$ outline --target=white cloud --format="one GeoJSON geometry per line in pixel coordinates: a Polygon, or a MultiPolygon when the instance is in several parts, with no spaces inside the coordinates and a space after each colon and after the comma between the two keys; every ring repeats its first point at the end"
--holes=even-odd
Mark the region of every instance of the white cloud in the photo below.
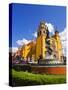
{"type": "Polygon", "coordinates": [[[45,25],[47,26],[50,33],[54,34],[54,25],[50,23],[47,23],[46,21],[45,25]]]}
{"type": "Polygon", "coordinates": [[[63,41],[67,40],[66,33],[66,28],[59,34],[60,36],[62,41],[63,41]]]}
{"type": "Polygon", "coordinates": [[[66,55],[66,49],[67,45],[66,47],[67,43],[66,45],[67,41],[67,37],[66,32],[66,28],[60,33],[59,33],[62,45],[63,50],[63,54],[66,55]]]}
{"type": "Polygon", "coordinates": [[[10,47],[9,50],[9,52],[11,52],[15,53],[18,49],[17,47],[10,47]]]}
{"type": "Polygon", "coordinates": [[[36,39],[37,36],[37,32],[34,32],[33,35],[36,39]]]}
{"type": "Polygon", "coordinates": [[[27,44],[32,41],[30,40],[28,40],[24,38],[21,40],[17,40],[16,43],[21,46],[25,44],[27,44]]]}

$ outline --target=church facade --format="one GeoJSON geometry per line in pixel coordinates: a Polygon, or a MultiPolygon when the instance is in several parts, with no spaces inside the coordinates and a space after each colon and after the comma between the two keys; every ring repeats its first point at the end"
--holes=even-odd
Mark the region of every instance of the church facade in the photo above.
{"type": "Polygon", "coordinates": [[[60,61],[61,61],[63,54],[62,50],[62,46],[60,38],[59,33],[58,31],[55,31],[54,35],[50,36],[48,28],[45,22],[43,21],[41,21],[38,27],[37,33],[37,37],[36,40],[32,40],[31,42],[27,44],[22,46],[20,49],[21,54],[24,59],[34,59],[32,60],[36,61],[40,58],[45,59],[47,58],[52,59],[56,59],[60,61]]]}

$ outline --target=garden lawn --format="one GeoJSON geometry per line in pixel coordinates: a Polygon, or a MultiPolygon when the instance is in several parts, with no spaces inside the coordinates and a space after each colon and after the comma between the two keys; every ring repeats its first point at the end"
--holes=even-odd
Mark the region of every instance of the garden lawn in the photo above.
{"type": "Polygon", "coordinates": [[[27,72],[19,71],[15,71],[13,68],[12,73],[12,86],[25,86],[36,85],[40,85],[53,84],[59,84],[66,83],[66,75],[50,75],[42,74],[44,75],[40,74],[35,74],[27,72]]]}

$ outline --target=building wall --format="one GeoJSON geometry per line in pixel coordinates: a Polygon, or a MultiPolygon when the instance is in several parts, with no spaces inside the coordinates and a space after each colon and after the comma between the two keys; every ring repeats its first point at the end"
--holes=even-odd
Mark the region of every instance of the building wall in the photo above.
{"type": "Polygon", "coordinates": [[[24,57],[24,59],[31,58],[32,56],[34,60],[35,58],[35,48],[36,44],[32,42],[31,42],[28,44],[23,46],[21,50],[22,57],[24,57]]]}
{"type": "Polygon", "coordinates": [[[46,43],[45,42],[46,36],[44,35],[43,34],[41,40],[42,38],[42,55],[44,60],[46,55],[46,49],[47,51],[46,47],[46,43]]]}
{"type": "Polygon", "coordinates": [[[39,57],[41,54],[44,59],[45,57],[45,50],[46,52],[45,43],[45,35],[41,35],[37,37],[36,42],[36,60],[40,58],[39,57]]]}
{"type": "Polygon", "coordinates": [[[42,48],[41,36],[39,36],[38,38],[37,36],[36,43],[36,60],[40,58],[38,57],[42,54],[42,50],[41,46],[42,48]]]}
{"type": "Polygon", "coordinates": [[[61,60],[61,57],[63,53],[62,52],[62,46],[61,41],[59,36],[58,35],[55,39],[56,52],[58,60],[61,60]]]}
{"type": "MultiPolygon", "coordinates": [[[[41,35],[37,37],[36,42],[37,43],[34,43],[32,42],[26,45],[24,45],[21,51],[22,51],[22,57],[26,58],[29,57],[33,57],[34,60],[38,60],[40,55],[42,55],[43,59],[45,58],[46,53],[45,53],[47,49],[46,48],[45,37],[46,39],[45,35],[41,35]]],[[[60,60],[62,55],[62,47],[60,39],[60,37],[57,37],[57,39],[53,38],[50,39],[54,42],[51,42],[52,45],[53,43],[54,50],[55,55],[56,54],[58,60],[60,60]],[[55,46],[56,47],[54,47],[54,46],[55,46]]]]}
{"type": "Polygon", "coordinates": [[[30,53],[31,47],[30,45],[26,45],[22,48],[21,52],[22,50],[21,54],[22,52],[22,57],[27,58],[28,54],[30,53]]]}

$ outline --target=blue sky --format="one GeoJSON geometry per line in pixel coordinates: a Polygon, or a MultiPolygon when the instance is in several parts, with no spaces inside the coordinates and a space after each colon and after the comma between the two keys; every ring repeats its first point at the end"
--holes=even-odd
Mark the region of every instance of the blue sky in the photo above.
{"type": "Polygon", "coordinates": [[[18,46],[16,42],[18,40],[22,40],[24,38],[28,40],[30,40],[34,39],[33,33],[37,31],[38,26],[41,20],[43,20],[47,22],[48,23],[50,23],[54,25],[54,27],[57,27],[58,31],[61,32],[63,31],[66,26],[66,7],[62,6],[54,6],[42,5],[38,5],[24,4],[13,4],[12,7],[12,47],[16,47],[18,46]]]}

